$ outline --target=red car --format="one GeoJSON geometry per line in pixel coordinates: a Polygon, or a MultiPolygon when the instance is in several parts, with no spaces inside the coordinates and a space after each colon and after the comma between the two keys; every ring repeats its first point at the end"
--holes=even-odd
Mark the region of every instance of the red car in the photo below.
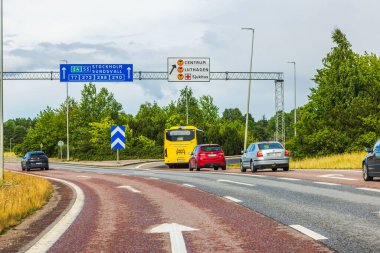
{"type": "Polygon", "coordinates": [[[222,148],[217,144],[200,144],[202,145],[197,145],[191,153],[191,156],[189,160],[189,170],[192,171],[195,169],[198,171],[202,168],[214,168],[214,170],[218,170],[219,167],[223,170],[227,169],[226,168],[226,162],[222,148]]]}

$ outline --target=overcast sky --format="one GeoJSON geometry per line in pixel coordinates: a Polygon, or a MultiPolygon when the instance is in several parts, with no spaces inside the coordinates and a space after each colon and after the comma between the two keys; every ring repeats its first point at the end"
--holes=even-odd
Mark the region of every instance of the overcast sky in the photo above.
{"type": "MultiPolygon", "coordinates": [[[[109,0],[105,1],[95,0],[4,0],[4,71],[58,71],[60,60],[64,59],[71,63],[133,63],[135,71],[167,71],[167,57],[210,57],[210,71],[249,71],[250,51],[252,32],[241,30],[242,26],[255,28],[253,59],[253,71],[283,72],[285,76],[285,110],[290,111],[294,106],[293,66],[287,61],[297,61],[297,105],[304,105],[308,99],[309,89],[315,85],[311,80],[332,46],[331,33],[334,28],[340,28],[346,35],[357,53],[371,52],[380,55],[380,21],[378,17],[380,2],[376,0],[276,0],[187,0],[109,0]]],[[[65,101],[67,84],[57,81],[4,81],[4,119],[23,117],[35,117],[48,106],[56,108],[65,101]]],[[[162,107],[179,97],[179,90],[185,87],[185,83],[171,83],[164,81],[142,81],[136,80],[132,83],[98,83],[96,87],[107,87],[122,105],[125,112],[135,115],[142,103],[155,101],[162,107]]],[[[238,108],[245,114],[248,81],[212,81],[208,83],[188,83],[197,97],[211,95],[221,114],[225,108],[238,108]]],[[[274,115],[274,81],[252,81],[251,110],[256,120],[264,115],[269,118],[274,115]]],[[[83,83],[69,83],[69,95],[79,101],[83,83]]]]}

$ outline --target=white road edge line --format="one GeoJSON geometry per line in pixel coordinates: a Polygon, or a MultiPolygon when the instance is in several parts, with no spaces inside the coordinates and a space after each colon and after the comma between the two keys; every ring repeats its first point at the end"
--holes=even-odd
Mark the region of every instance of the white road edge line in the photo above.
{"type": "Polygon", "coordinates": [[[123,185],[116,188],[124,188],[132,192],[136,193],[140,193],[142,192],[138,190],[131,186],[125,185],[123,185]]]}
{"type": "Polygon", "coordinates": [[[315,240],[326,240],[329,238],[327,238],[322,235],[304,227],[300,225],[291,225],[289,226],[296,230],[314,239],[315,240]]]}
{"type": "Polygon", "coordinates": [[[190,184],[181,184],[184,186],[192,188],[195,188],[195,186],[190,184]]]}
{"type": "Polygon", "coordinates": [[[57,181],[68,185],[74,190],[76,195],[75,202],[67,213],[48,231],[32,246],[25,253],[35,253],[46,252],[62,235],[70,226],[75,220],[81,211],[83,207],[85,198],[83,191],[79,187],[73,183],[64,180],[53,178],[47,177],[43,177],[45,178],[57,181]]]}
{"type": "Polygon", "coordinates": [[[356,189],[368,191],[379,192],[380,192],[380,189],[367,188],[363,187],[364,188],[356,188],[356,189]]]}
{"type": "Polygon", "coordinates": [[[159,180],[159,178],[155,177],[149,177],[149,179],[155,180],[159,180]]]}
{"type": "Polygon", "coordinates": [[[243,201],[230,196],[225,196],[223,197],[234,202],[238,203],[242,203],[243,201]]]}
{"type": "Polygon", "coordinates": [[[235,181],[227,180],[219,179],[216,181],[221,182],[230,183],[235,184],[249,186],[255,186],[255,185],[247,183],[244,183],[235,181]]]}
{"type": "Polygon", "coordinates": [[[340,186],[341,184],[332,183],[324,182],[323,182],[316,181],[312,183],[325,185],[336,186],[340,186]]]}

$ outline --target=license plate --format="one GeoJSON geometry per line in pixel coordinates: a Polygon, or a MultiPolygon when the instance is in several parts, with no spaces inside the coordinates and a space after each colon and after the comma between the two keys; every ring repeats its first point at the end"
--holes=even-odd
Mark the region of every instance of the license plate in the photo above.
{"type": "Polygon", "coordinates": [[[208,154],[209,157],[215,157],[217,155],[215,154],[208,154]]]}
{"type": "Polygon", "coordinates": [[[185,159],[179,159],[181,158],[177,159],[177,162],[185,162],[185,159]]]}
{"type": "Polygon", "coordinates": [[[35,164],[40,165],[42,164],[42,162],[38,162],[35,164]]]}

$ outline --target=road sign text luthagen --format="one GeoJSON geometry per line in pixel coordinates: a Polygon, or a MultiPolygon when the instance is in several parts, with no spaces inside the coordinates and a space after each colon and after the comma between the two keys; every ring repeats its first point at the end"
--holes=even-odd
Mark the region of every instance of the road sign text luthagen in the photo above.
{"type": "Polygon", "coordinates": [[[60,82],[133,82],[133,64],[60,64],[60,82]]]}

